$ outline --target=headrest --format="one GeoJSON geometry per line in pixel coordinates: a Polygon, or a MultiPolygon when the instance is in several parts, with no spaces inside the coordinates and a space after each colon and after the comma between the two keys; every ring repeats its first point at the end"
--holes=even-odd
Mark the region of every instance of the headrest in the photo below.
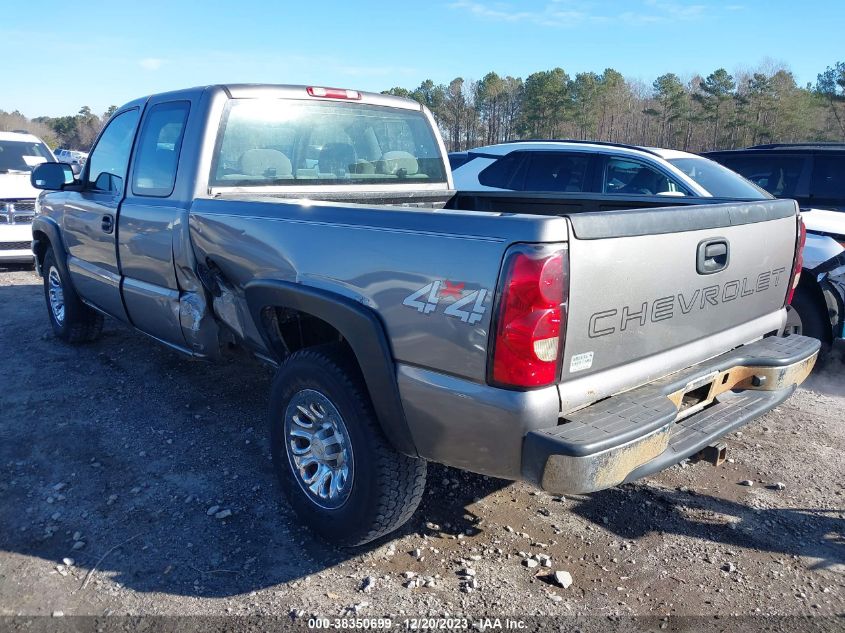
{"type": "Polygon", "coordinates": [[[348,172],[353,170],[352,166],[355,162],[355,152],[353,146],[348,143],[343,143],[336,142],[325,144],[321,150],[319,156],[318,161],[319,171],[326,173],[336,173],[342,170],[348,172]]]}
{"type": "Polygon", "coordinates": [[[278,150],[263,148],[246,150],[240,158],[240,170],[245,174],[252,176],[266,176],[269,169],[275,171],[275,176],[279,177],[290,176],[292,173],[292,167],[290,159],[284,154],[278,150]]]}
{"type": "Polygon", "coordinates": [[[388,174],[397,174],[400,169],[404,171],[406,176],[414,175],[418,173],[419,169],[418,162],[414,156],[408,152],[402,151],[391,151],[384,153],[382,158],[384,165],[384,172],[388,174]]]}

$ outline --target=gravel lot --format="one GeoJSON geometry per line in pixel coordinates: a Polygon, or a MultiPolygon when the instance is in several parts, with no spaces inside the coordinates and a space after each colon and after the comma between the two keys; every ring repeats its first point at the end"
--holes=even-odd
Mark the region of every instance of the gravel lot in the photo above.
{"type": "Polygon", "coordinates": [[[109,319],[101,341],[86,347],[69,347],[52,339],[39,278],[29,270],[0,269],[0,348],[3,357],[0,410],[0,615],[66,614],[351,615],[371,616],[585,614],[608,616],[734,614],[836,615],[845,613],[845,371],[842,349],[788,403],[729,438],[729,462],[718,469],[703,463],[677,467],[639,483],[591,495],[561,499],[531,488],[432,465],[426,497],[415,517],[402,531],[369,547],[349,550],[332,549],[302,529],[277,489],[270,464],[265,419],[270,370],[243,355],[215,365],[189,361],[109,319]],[[564,590],[550,576],[555,571],[570,572],[573,584],[564,590]]]}

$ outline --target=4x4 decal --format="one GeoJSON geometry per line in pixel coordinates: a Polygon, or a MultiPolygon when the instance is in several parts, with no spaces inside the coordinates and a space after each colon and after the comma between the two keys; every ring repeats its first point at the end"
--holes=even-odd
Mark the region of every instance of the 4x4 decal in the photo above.
{"type": "Polygon", "coordinates": [[[465,283],[461,282],[452,282],[445,280],[436,280],[417,290],[404,299],[403,305],[413,308],[419,312],[426,315],[436,311],[441,304],[446,305],[443,313],[448,316],[457,318],[465,323],[474,324],[480,321],[486,311],[484,301],[488,294],[488,289],[470,290],[464,290],[465,283]],[[446,301],[451,299],[451,303],[446,304],[446,301]]]}

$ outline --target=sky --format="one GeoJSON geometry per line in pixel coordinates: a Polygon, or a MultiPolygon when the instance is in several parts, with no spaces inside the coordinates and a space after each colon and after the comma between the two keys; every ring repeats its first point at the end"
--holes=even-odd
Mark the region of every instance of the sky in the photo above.
{"type": "Polygon", "coordinates": [[[454,78],[479,79],[489,72],[522,77],[559,66],[570,74],[614,68],[627,77],[650,84],[658,75],[671,71],[684,78],[723,67],[730,71],[755,69],[773,61],[785,64],[803,86],[828,66],[845,59],[841,28],[845,21],[845,0],[726,0],[530,0],[304,1],[212,0],[44,1],[37,2],[7,2],[0,12],[0,110],[19,111],[30,117],[73,114],[86,104],[96,113],[143,95],[197,85],[247,82],[321,85],[379,91],[395,86],[414,88],[427,78],[443,84],[454,78]]]}

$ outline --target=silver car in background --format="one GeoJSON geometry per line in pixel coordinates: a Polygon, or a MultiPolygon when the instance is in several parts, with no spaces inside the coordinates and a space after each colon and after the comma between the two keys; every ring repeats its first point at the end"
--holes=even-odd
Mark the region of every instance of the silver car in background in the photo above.
{"type": "MultiPolygon", "coordinates": [[[[559,192],[572,195],[585,194],[624,197],[631,200],[641,199],[653,203],[661,198],[699,198],[724,201],[770,200],[774,197],[763,189],[722,164],[696,154],[670,149],[640,147],[594,141],[518,141],[449,154],[455,185],[459,191],[480,191],[559,192]]],[[[822,341],[826,350],[836,338],[845,336],[845,275],[836,259],[845,249],[831,237],[809,234],[807,238],[807,257],[800,282],[788,311],[787,332],[807,335],[822,341]]],[[[824,213],[842,215],[835,212],[813,211],[810,215],[824,213]]]]}

